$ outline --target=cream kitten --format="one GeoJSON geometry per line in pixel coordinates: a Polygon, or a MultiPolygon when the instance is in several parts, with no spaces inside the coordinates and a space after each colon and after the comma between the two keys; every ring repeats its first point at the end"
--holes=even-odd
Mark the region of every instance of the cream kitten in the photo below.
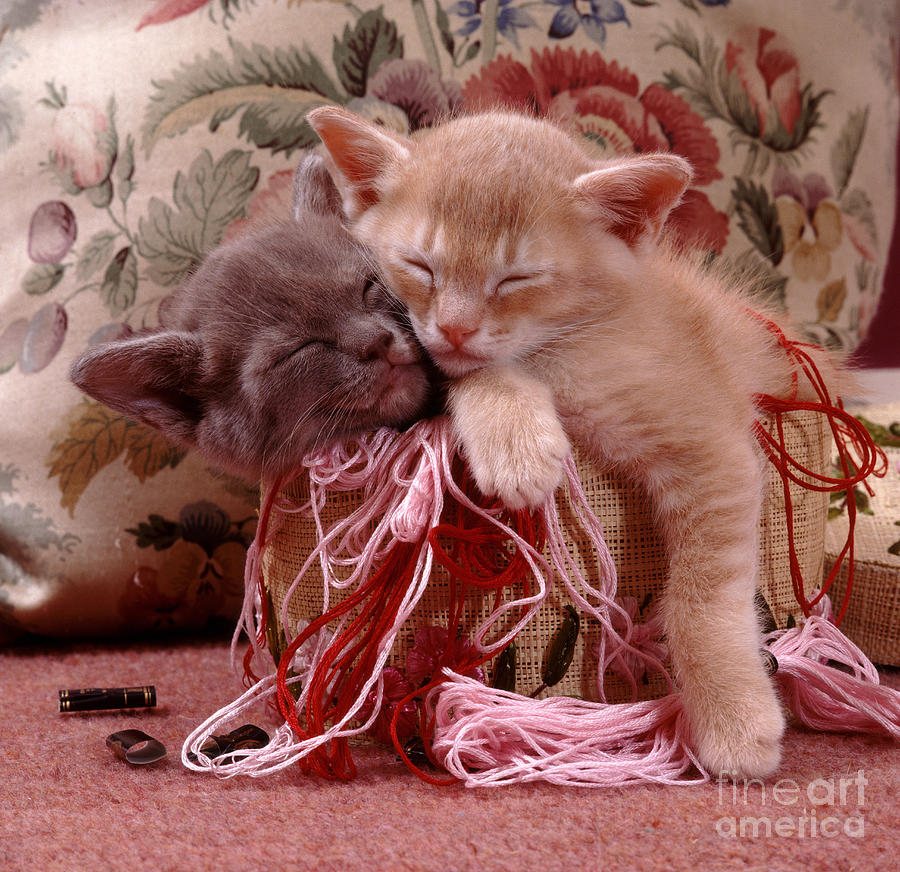
{"type": "Polygon", "coordinates": [[[690,165],[676,155],[657,154],[602,161],[591,157],[574,139],[549,122],[500,112],[457,118],[413,141],[391,135],[340,108],[319,108],[308,116],[327,148],[353,233],[372,249],[389,286],[409,308],[415,332],[437,365],[452,378],[450,407],[464,451],[480,489],[514,507],[539,505],[558,485],[570,438],[599,463],[617,467],[643,484],[654,503],[672,564],[663,607],[667,638],[699,758],[710,772],[763,777],[777,768],[784,721],[778,698],[760,659],[761,641],[753,601],[763,462],[752,433],[755,393],[789,395],[792,369],[786,355],[736,291],[659,244],[661,228],[691,179],[690,165]]]}

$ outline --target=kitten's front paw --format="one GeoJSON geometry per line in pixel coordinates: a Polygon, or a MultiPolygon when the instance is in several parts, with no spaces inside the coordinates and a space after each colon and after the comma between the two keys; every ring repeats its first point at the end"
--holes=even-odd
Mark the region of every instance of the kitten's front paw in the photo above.
{"type": "Polygon", "coordinates": [[[774,693],[770,692],[765,700],[759,700],[747,709],[726,720],[718,719],[711,719],[705,723],[700,722],[693,725],[696,751],[701,763],[714,778],[763,778],[773,773],[779,765],[781,754],[781,741],[785,727],[785,719],[774,693]]]}
{"type": "Polygon", "coordinates": [[[497,496],[506,507],[513,510],[538,508],[550,497],[562,481],[564,461],[570,450],[569,442],[556,417],[539,422],[541,427],[520,427],[498,432],[490,442],[472,447],[467,452],[467,459],[479,490],[487,496],[497,496]]]}

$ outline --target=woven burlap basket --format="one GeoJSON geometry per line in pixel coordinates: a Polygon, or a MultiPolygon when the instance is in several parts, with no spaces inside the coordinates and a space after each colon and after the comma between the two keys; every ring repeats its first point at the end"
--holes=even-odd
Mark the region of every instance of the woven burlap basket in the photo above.
{"type": "MultiPolygon", "coordinates": [[[[875,493],[868,502],[868,512],[859,513],[856,521],[854,574],[852,594],[840,628],[858,645],[874,663],[900,667],[900,555],[893,553],[900,539],[900,448],[885,447],[889,467],[884,478],[870,478],[869,483],[875,493]]],[[[826,571],[830,571],[846,540],[848,519],[845,511],[828,522],[826,530],[826,571]]],[[[884,427],[900,420],[900,402],[891,405],[854,409],[855,413],[884,427]]],[[[839,571],[832,589],[832,599],[837,605],[843,600],[848,579],[847,566],[843,565],[839,571]]]]}
{"type": "MultiPolygon", "coordinates": [[[[578,460],[579,475],[590,506],[603,525],[605,539],[618,571],[618,595],[634,597],[642,610],[636,621],[646,621],[647,613],[659,597],[667,576],[667,557],[654,527],[650,506],[643,493],[628,480],[578,460]]],[[[792,590],[782,481],[771,466],[760,525],[760,589],[778,625],[783,627],[790,616],[798,617],[799,609],[792,590]]],[[[277,617],[288,589],[317,539],[312,520],[299,514],[289,514],[263,557],[263,574],[277,617]]],[[[517,637],[516,691],[527,694],[541,685],[542,664],[550,641],[562,623],[570,599],[563,585],[557,584],[533,620],[517,637]]],[[[793,488],[795,546],[808,593],[820,583],[823,567],[825,526],[828,504],[827,494],[793,488]]],[[[826,472],[830,462],[830,440],[823,417],[810,413],[794,413],[785,417],[785,432],[788,450],[801,464],[818,472],[826,472]]],[[[599,625],[582,617],[574,658],[562,681],[543,693],[564,694],[598,699],[596,645],[599,625]]],[[[446,626],[446,576],[442,568],[435,566],[426,592],[398,639],[392,652],[392,665],[403,666],[417,630],[428,625],[446,626]]],[[[570,550],[588,577],[598,577],[597,556],[574,514],[566,487],[557,493],[557,504],[570,550]]],[[[318,565],[313,565],[288,605],[289,637],[296,633],[297,622],[320,616],[322,608],[322,578],[318,565]]],[[[331,493],[322,514],[325,526],[348,515],[359,505],[360,493],[331,493]]],[[[471,595],[463,627],[470,633],[491,613],[493,597],[471,595]]],[[[608,701],[620,701],[632,696],[623,681],[608,672],[604,684],[608,701]]],[[[281,494],[297,506],[308,500],[308,486],[302,475],[281,494]]],[[[647,699],[665,691],[665,682],[659,674],[646,680],[639,695],[647,699]]],[[[336,592],[331,602],[340,601],[340,592],[336,592]]],[[[490,681],[492,664],[486,666],[490,681]]]]}

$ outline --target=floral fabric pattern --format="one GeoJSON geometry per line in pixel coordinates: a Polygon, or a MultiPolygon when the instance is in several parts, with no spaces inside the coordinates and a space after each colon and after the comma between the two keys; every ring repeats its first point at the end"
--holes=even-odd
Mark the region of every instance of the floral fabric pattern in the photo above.
{"type": "Polygon", "coordinates": [[[0,308],[0,626],[58,636],[192,628],[235,615],[242,587],[242,562],[256,503],[253,488],[218,474],[197,457],[78,394],[66,379],[69,363],[85,346],[155,325],[173,290],[213,247],[289,209],[292,170],[302,152],[317,141],[304,116],[316,106],[338,103],[404,134],[429,127],[448,115],[499,105],[566,122],[600,158],[660,150],[682,154],[694,167],[693,183],[669,223],[672,232],[707,255],[749,264],[766,273],[766,300],[789,311],[814,339],[849,350],[856,346],[876,308],[894,216],[893,179],[898,107],[894,55],[900,14],[893,4],[794,2],[788,15],[776,0],[542,0],[407,0],[346,2],[259,0],[129,0],[114,4],[60,4],[42,0],[11,0],[0,16],[0,149],[4,162],[4,273],[0,308]]]}

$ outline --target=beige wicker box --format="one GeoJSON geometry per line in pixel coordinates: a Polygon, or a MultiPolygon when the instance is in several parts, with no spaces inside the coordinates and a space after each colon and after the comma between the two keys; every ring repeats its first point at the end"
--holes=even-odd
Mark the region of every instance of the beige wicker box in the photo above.
{"type": "MultiPolygon", "coordinates": [[[[900,448],[884,446],[888,461],[888,471],[883,479],[871,478],[869,482],[875,494],[868,501],[868,512],[859,512],[856,523],[854,580],[849,604],[841,625],[842,630],[862,649],[873,662],[881,665],[900,666],[900,556],[889,550],[900,542],[900,448]]],[[[846,539],[848,523],[846,512],[828,521],[826,531],[826,572],[830,570],[846,539]]],[[[895,404],[857,409],[858,414],[875,423],[885,427],[900,420],[900,402],[895,404]]],[[[846,565],[840,570],[832,590],[832,600],[837,604],[843,600],[848,577],[846,565]]]]}
{"type": "MultiPolygon", "coordinates": [[[[605,539],[618,571],[620,596],[632,596],[644,607],[637,621],[646,620],[646,614],[661,592],[667,573],[666,555],[654,528],[650,507],[641,490],[619,476],[579,462],[579,473],[589,504],[603,525],[605,539]]],[[[781,479],[772,468],[760,523],[760,588],[779,626],[800,613],[792,589],[781,479]]],[[[312,522],[298,513],[288,516],[263,559],[264,579],[278,614],[286,592],[316,540],[312,522]]],[[[541,666],[551,638],[560,625],[570,598],[562,585],[556,585],[534,619],[517,637],[516,691],[527,694],[541,685],[541,666]]],[[[808,592],[817,586],[822,575],[828,495],[796,488],[793,494],[796,548],[808,592]]],[[[807,467],[824,472],[830,463],[830,436],[820,415],[796,413],[786,417],[785,431],[790,452],[807,467]]],[[[593,649],[599,627],[591,620],[582,620],[574,658],[564,678],[547,693],[575,695],[597,700],[597,661],[593,649]]],[[[440,567],[434,567],[429,587],[394,647],[391,662],[403,666],[417,629],[429,624],[446,625],[446,575],[440,567]]],[[[589,577],[598,573],[597,559],[574,517],[566,488],[557,494],[557,503],[572,554],[589,577]]],[[[292,636],[300,619],[309,620],[321,614],[321,571],[313,565],[287,608],[292,636]]],[[[332,494],[322,514],[326,525],[345,516],[359,504],[359,493],[332,494]]],[[[470,633],[492,610],[488,598],[474,595],[469,600],[463,628],[470,633]]],[[[308,486],[301,476],[282,495],[299,506],[308,499],[308,486]]],[[[604,686],[609,701],[626,699],[626,684],[607,673],[604,686]]],[[[649,679],[640,690],[641,697],[657,696],[666,687],[660,676],[649,679]]],[[[341,598],[336,591],[333,602],[341,598]]]]}

